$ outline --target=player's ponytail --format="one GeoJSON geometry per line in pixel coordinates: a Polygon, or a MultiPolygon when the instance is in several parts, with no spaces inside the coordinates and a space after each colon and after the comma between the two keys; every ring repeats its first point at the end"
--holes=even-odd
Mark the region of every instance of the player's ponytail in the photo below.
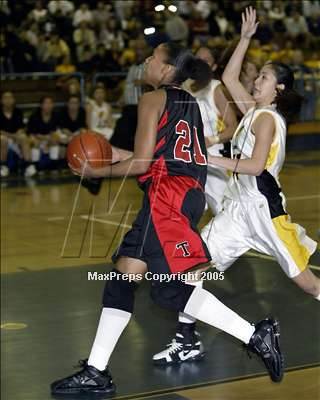
{"type": "Polygon", "coordinates": [[[287,123],[295,120],[298,116],[302,105],[303,97],[299,94],[296,91],[293,87],[294,85],[294,75],[290,67],[285,64],[278,62],[271,62],[267,64],[270,64],[275,74],[278,84],[284,84],[284,90],[277,89],[277,94],[274,102],[276,103],[277,110],[282,114],[285,119],[287,123]]]}
{"type": "Polygon", "coordinates": [[[200,59],[194,56],[191,51],[173,42],[169,42],[165,44],[168,54],[168,58],[167,63],[172,65],[176,67],[176,71],[173,83],[180,84],[189,78],[194,80],[198,82],[201,87],[205,87],[209,83],[212,78],[212,71],[207,63],[200,59]]]}

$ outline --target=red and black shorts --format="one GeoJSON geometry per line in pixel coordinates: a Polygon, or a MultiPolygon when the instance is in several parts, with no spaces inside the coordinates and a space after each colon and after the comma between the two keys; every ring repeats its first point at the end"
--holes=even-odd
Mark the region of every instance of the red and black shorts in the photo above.
{"type": "Polygon", "coordinates": [[[197,225],[202,215],[205,204],[205,197],[202,189],[197,181],[187,176],[165,176],[147,183],[142,208],[139,212],[131,230],[125,235],[121,245],[114,254],[112,258],[114,264],[120,256],[124,256],[139,259],[146,262],[149,271],[156,273],[176,273],[183,272],[200,264],[209,262],[211,258],[208,250],[197,229],[197,225]]]}

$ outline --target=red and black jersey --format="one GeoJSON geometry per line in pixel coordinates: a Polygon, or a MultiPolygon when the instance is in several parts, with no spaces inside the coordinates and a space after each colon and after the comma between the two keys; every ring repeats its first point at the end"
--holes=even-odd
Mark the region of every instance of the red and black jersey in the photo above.
{"type": "Polygon", "coordinates": [[[207,153],[205,143],[202,120],[199,107],[194,97],[187,92],[177,87],[168,86],[164,87],[167,97],[165,109],[158,125],[157,139],[152,162],[147,172],[138,178],[139,183],[143,184],[151,179],[164,176],[188,176],[198,181],[201,187],[204,188],[206,182],[207,172],[207,153]]]}

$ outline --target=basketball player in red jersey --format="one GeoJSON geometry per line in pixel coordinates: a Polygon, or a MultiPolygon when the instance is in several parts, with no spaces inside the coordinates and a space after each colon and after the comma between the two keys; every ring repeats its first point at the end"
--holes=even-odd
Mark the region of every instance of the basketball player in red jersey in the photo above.
{"type": "Polygon", "coordinates": [[[115,387],[107,366],[112,353],[133,312],[135,292],[139,280],[146,272],[167,274],[167,282],[152,281],[151,298],[160,306],[175,311],[182,311],[230,334],[244,342],[250,351],[260,355],[273,381],[281,381],[283,373],[283,361],[279,346],[279,327],[277,321],[267,318],[254,326],[221,303],[214,295],[192,282],[179,279],[180,273],[193,269],[206,270],[210,255],[196,228],[205,206],[204,188],[207,171],[207,156],[200,110],[194,98],[179,86],[186,79],[211,80],[211,71],[207,64],[176,44],[167,43],[158,46],[146,61],[145,80],[156,89],[141,96],[138,108],[138,121],[134,152],[131,158],[114,165],[99,169],[95,169],[83,164],[81,170],[74,171],[90,178],[113,176],[138,175],[138,182],[144,192],[143,205],[131,229],[125,236],[122,243],[113,256],[115,278],[107,282],[103,296],[103,306],[98,328],[89,359],[83,362],[81,371],[51,384],[51,394],[73,395],[82,393],[111,394],[115,392],[115,387]],[[135,276],[135,280],[128,280],[128,274],[135,276]]]}

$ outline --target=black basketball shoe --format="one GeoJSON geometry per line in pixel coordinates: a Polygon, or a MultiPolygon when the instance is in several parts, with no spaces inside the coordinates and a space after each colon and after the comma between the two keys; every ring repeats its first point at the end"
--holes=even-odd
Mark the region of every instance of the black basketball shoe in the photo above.
{"type": "Polygon", "coordinates": [[[200,360],[204,357],[205,353],[203,344],[200,340],[200,334],[194,330],[195,324],[185,324],[179,323],[178,331],[172,341],[168,344],[166,349],[158,353],[153,356],[153,364],[162,366],[194,361],[200,360]]]}
{"type": "Polygon", "coordinates": [[[89,178],[91,179],[84,178],[86,179],[82,179],[81,184],[84,187],[93,195],[98,195],[101,189],[103,178],[89,178]]]}
{"type": "Polygon", "coordinates": [[[280,329],[279,322],[272,318],[268,318],[259,322],[255,326],[255,331],[252,336],[248,345],[246,346],[249,351],[258,355],[262,360],[269,374],[272,381],[279,382],[282,380],[284,372],[284,359],[280,347],[280,329]]]}
{"type": "Polygon", "coordinates": [[[87,364],[87,360],[83,360],[78,363],[84,368],[70,376],[56,381],[51,384],[51,395],[68,395],[83,394],[106,395],[111,395],[115,393],[116,389],[111,376],[107,368],[103,371],[100,371],[94,367],[87,364]]]}

